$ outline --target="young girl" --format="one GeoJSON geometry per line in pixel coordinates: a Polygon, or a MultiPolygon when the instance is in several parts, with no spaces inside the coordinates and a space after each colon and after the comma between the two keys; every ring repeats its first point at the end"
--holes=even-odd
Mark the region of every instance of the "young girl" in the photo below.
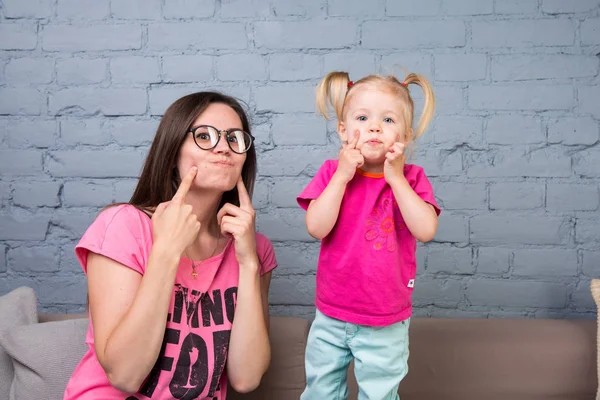
{"type": "Polygon", "coordinates": [[[327,160],[297,199],[301,207],[306,210],[306,224],[310,235],[322,241],[317,273],[316,300],[316,316],[310,331],[306,353],[307,386],[301,400],[343,399],[347,397],[346,370],[352,357],[355,361],[355,374],[359,387],[359,399],[398,399],[398,385],[407,372],[409,323],[412,310],[411,295],[415,283],[416,263],[415,259],[416,241],[429,242],[436,233],[440,210],[436,203],[431,185],[422,168],[405,162],[405,148],[424,132],[433,115],[435,103],[430,83],[420,75],[411,74],[402,82],[391,76],[371,75],[353,83],[346,72],[331,72],[320,82],[317,92],[317,106],[326,119],[329,104],[334,108],[338,121],[338,132],[343,144],[338,160],[327,160]],[[425,93],[424,108],[416,131],[412,130],[414,106],[409,90],[411,84],[419,85],[425,93]]]}

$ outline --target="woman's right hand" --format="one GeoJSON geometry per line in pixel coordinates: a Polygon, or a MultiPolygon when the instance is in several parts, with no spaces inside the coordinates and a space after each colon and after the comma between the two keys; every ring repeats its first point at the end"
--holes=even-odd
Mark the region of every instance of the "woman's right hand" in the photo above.
{"type": "Polygon", "coordinates": [[[197,237],[200,227],[200,223],[194,213],[191,205],[183,203],[187,194],[192,184],[197,173],[197,167],[192,167],[183,179],[176,193],[170,201],[159,204],[156,208],[152,216],[154,246],[158,245],[165,250],[173,252],[175,257],[180,257],[186,248],[193,244],[197,237]]]}
{"type": "Polygon", "coordinates": [[[364,158],[359,149],[356,148],[360,135],[358,131],[356,131],[351,142],[347,144],[344,144],[340,154],[338,166],[335,174],[339,176],[346,183],[352,180],[357,168],[360,168],[364,163],[364,158]]]}

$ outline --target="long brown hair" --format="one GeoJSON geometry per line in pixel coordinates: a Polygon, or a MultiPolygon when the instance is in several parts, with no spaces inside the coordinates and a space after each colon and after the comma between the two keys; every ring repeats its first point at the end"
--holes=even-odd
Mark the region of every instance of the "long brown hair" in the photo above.
{"type": "MultiPolygon", "coordinates": [[[[134,192],[128,203],[144,210],[152,209],[162,202],[170,201],[174,195],[180,183],[180,177],[177,168],[178,154],[194,121],[213,103],[220,103],[231,107],[238,115],[242,123],[242,129],[251,134],[248,118],[240,103],[234,98],[218,92],[207,91],[190,94],[183,97],[174,102],[166,111],[159,125],[134,192]]],[[[242,168],[242,178],[248,192],[252,196],[257,171],[256,151],[254,145],[246,152],[246,159],[242,168]]],[[[236,187],[229,191],[224,193],[219,207],[228,202],[239,206],[239,198],[236,187]]]]}

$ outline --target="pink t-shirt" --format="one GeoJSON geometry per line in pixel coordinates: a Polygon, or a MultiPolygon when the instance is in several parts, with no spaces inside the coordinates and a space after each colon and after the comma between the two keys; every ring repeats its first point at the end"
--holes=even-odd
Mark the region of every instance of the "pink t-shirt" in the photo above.
{"type": "MultiPolygon", "coordinates": [[[[322,241],[317,271],[316,292],[316,307],[325,315],[351,323],[372,326],[386,326],[407,319],[412,313],[411,297],[416,273],[416,240],[406,226],[392,191],[382,174],[376,175],[358,171],[348,184],[340,208],[338,219],[332,230],[322,241]]],[[[338,165],[338,160],[328,160],[321,167],[313,179],[297,198],[299,205],[306,210],[312,200],[318,198],[328,184],[338,165]]],[[[415,192],[426,202],[433,205],[439,216],[440,210],[435,200],[432,187],[422,168],[408,163],[404,169],[404,175],[415,192]]]]}
{"type": "MultiPolygon", "coordinates": [[[[91,318],[86,339],[88,350],[74,372],[66,388],[64,400],[99,399],[107,400],[118,399],[137,400],[150,399],[225,399],[227,387],[225,366],[231,329],[236,305],[239,270],[232,239],[223,252],[205,261],[196,268],[198,275],[195,281],[191,274],[191,260],[181,258],[175,281],[167,319],[163,344],[158,360],[138,393],[131,395],[119,391],[111,386],[95,354],[93,328],[91,318]]],[[[90,251],[110,258],[144,275],[153,242],[151,218],[131,205],[110,207],[102,212],[84,234],[75,251],[80,263],[87,274],[87,256],[90,251]]],[[[276,260],[272,245],[266,237],[257,233],[256,241],[262,276],[276,267],[276,260]]]]}

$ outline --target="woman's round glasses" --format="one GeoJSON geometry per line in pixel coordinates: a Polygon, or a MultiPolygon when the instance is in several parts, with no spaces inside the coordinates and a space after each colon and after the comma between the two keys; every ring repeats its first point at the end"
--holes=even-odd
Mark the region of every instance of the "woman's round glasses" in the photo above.
{"type": "Polygon", "coordinates": [[[216,147],[220,140],[222,134],[225,134],[227,144],[234,153],[241,154],[247,152],[251,147],[254,139],[252,135],[244,131],[239,129],[219,130],[213,126],[205,125],[201,125],[187,131],[192,133],[194,141],[199,148],[203,150],[210,150],[216,147]]]}

